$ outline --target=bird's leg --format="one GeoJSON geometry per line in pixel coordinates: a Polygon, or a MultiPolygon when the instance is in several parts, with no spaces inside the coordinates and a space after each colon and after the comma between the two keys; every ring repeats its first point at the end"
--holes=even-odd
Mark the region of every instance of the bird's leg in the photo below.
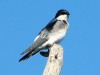
{"type": "Polygon", "coordinates": [[[49,48],[47,52],[43,51],[40,52],[41,55],[45,57],[48,57],[49,55],[50,49],[49,51],[49,48]]]}

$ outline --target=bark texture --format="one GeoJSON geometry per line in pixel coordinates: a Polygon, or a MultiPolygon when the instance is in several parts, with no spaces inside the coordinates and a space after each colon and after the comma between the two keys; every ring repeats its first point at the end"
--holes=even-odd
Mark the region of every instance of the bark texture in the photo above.
{"type": "Polygon", "coordinates": [[[48,60],[46,66],[44,70],[43,75],[60,75],[61,70],[63,62],[63,49],[60,45],[56,44],[55,44],[51,47],[48,60]]]}

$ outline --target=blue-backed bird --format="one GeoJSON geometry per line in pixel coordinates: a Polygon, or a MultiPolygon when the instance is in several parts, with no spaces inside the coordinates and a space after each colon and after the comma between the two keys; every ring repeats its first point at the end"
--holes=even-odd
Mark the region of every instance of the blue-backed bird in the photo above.
{"type": "MultiPolygon", "coordinates": [[[[44,49],[49,49],[55,44],[59,44],[65,36],[68,30],[69,26],[68,19],[70,14],[67,10],[63,9],[62,9],[58,10],[58,11],[55,16],[47,25],[47,26],[44,27],[37,36],[34,41],[34,43],[23,52],[20,54],[25,54],[19,61],[19,62],[29,58],[31,56],[32,56],[38,52],[44,49]]],[[[41,52],[41,55],[43,55],[43,52],[41,52]]]]}

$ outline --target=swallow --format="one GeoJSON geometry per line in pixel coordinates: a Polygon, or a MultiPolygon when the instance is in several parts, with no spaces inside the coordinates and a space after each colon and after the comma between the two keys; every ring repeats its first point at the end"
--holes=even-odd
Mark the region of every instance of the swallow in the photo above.
{"type": "MultiPolygon", "coordinates": [[[[68,19],[70,14],[67,10],[63,9],[62,9],[58,10],[58,11],[55,16],[47,25],[47,26],[44,27],[40,32],[35,39],[33,44],[26,49],[26,50],[21,53],[21,55],[24,54],[24,55],[19,61],[19,62],[27,59],[31,56],[35,55],[37,53],[42,50],[46,49],[50,49],[54,44],[58,44],[62,41],[66,34],[68,30],[69,26],[68,19]]],[[[42,55],[46,52],[41,52],[41,56],[42,55]]]]}

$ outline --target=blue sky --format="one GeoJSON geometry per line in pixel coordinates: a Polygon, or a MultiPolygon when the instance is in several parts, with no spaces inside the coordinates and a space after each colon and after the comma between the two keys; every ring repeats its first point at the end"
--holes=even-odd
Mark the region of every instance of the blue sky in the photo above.
{"type": "Polygon", "coordinates": [[[39,53],[27,60],[23,62],[19,63],[18,61],[22,56],[19,54],[23,51],[30,45],[31,45],[34,39],[42,28],[45,27],[48,22],[54,17],[56,12],[60,9],[62,8],[67,9],[70,13],[69,24],[70,24],[68,33],[64,40],[62,41],[61,45],[63,46],[64,50],[64,62],[62,70],[61,75],[100,75],[100,20],[99,22],[100,16],[100,1],[98,0],[75,0],[73,3],[73,0],[60,0],[62,1],[54,0],[55,1],[49,0],[42,0],[44,1],[36,0],[0,0],[0,75],[42,75],[43,71],[47,61],[47,58],[42,57],[39,53]]]}

